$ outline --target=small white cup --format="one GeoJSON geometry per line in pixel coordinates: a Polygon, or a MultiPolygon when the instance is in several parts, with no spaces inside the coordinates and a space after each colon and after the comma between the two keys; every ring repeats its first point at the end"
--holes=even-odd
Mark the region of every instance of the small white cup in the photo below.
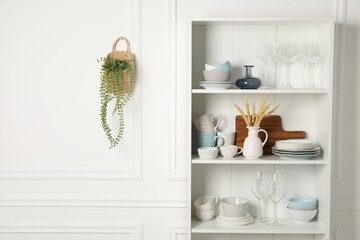
{"type": "Polygon", "coordinates": [[[219,198],[218,197],[210,196],[202,196],[195,200],[194,205],[197,210],[205,211],[214,210],[214,209],[217,204],[219,200],[219,198]]]}
{"type": "Polygon", "coordinates": [[[235,145],[225,145],[220,147],[220,152],[223,157],[228,158],[232,158],[237,155],[241,154],[243,150],[242,148],[235,145]]]}
{"type": "Polygon", "coordinates": [[[219,136],[223,137],[225,141],[224,145],[234,145],[235,143],[235,139],[236,133],[234,132],[217,132],[217,136],[219,136]]]}

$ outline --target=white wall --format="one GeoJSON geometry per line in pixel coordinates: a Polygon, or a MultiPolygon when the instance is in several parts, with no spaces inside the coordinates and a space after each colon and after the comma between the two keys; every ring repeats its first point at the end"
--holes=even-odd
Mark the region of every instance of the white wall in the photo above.
{"type": "Polygon", "coordinates": [[[346,23],[346,27],[338,28],[337,51],[338,60],[336,72],[339,82],[338,149],[333,171],[333,222],[334,239],[353,240],[360,238],[360,232],[356,228],[359,224],[360,195],[357,158],[360,154],[355,148],[359,143],[357,136],[360,132],[356,124],[360,113],[359,108],[360,101],[357,97],[359,73],[359,3],[355,0],[288,1],[284,0],[224,1],[159,0],[45,1],[0,0],[0,239],[64,239],[65,233],[67,239],[186,239],[186,173],[187,163],[183,161],[183,152],[174,146],[180,146],[184,138],[182,134],[185,123],[181,119],[182,110],[187,103],[183,98],[184,83],[188,76],[186,71],[187,47],[187,19],[191,17],[336,17],[339,23],[346,23]],[[131,42],[138,66],[137,90],[126,110],[126,129],[124,140],[117,149],[109,150],[107,141],[101,129],[99,114],[99,65],[95,60],[108,53],[114,40],[121,35],[127,36],[131,42]]]}

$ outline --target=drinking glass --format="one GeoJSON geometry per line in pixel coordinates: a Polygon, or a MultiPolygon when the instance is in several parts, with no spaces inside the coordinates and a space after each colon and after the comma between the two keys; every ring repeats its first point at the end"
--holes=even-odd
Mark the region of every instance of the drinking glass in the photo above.
{"type": "Polygon", "coordinates": [[[257,198],[258,202],[258,215],[255,219],[256,222],[265,222],[268,220],[262,216],[261,200],[263,199],[267,196],[268,186],[268,176],[269,174],[267,170],[259,170],[261,169],[255,171],[254,176],[254,182],[252,187],[251,188],[253,195],[257,198]]]}
{"type": "Polygon", "coordinates": [[[268,195],[274,206],[273,209],[273,217],[272,221],[269,221],[268,224],[272,226],[282,226],[283,224],[278,221],[277,214],[277,206],[278,202],[280,202],[285,195],[284,182],[284,174],[281,172],[274,172],[272,175],[272,180],[271,178],[269,182],[270,184],[268,190],[268,195]]]}
{"type": "Polygon", "coordinates": [[[315,82],[314,79],[314,68],[315,64],[321,62],[325,59],[326,55],[326,51],[324,43],[318,42],[307,42],[305,43],[304,43],[301,51],[301,55],[300,60],[304,63],[305,67],[307,64],[309,71],[309,79],[308,84],[304,84],[304,87],[308,88],[308,87],[312,88],[316,88],[315,82]]]}
{"type": "Polygon", "coordinates": [[[267,85],[268,73],[268,69],[269,63],[273,61],[275,59],[276,55],[276,47],[275,43],[271,42],[261,42],[263,43],[259,43],[256,53],[256,57],[265,64],[265,71],[264,82],[263,86],[260,87],[264,89],[266,88],[270,88],[267,85]]]}
{"type": "Polygon", "coordinates": [[[277,51],[277,55],[278,59],[282,65],[283,67],[285,64],[286,70],[285,84],[284,81],[281,86],[283,88],[290,88],[292,87],[290,74],[291,68],[292,63],[293,63],[297,60],[300,55],[300,50],[299,52],[298,44],[294,42],[285,42],[281,44],[280,45],[277,51]]]}

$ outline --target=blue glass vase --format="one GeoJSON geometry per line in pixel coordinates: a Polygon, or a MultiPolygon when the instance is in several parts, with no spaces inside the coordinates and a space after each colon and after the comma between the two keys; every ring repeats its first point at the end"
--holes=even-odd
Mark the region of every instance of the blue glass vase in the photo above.
{"type": "Polygon", "coordinates": [[[246,69],[246,75],[236,81],[236,85],[241,89],[256,89],[260,87],[261,85],[262,84],[260,79],[252,76],[252,67],[255,67],[252,65],[246,65],[244,66],[246,69]]]}

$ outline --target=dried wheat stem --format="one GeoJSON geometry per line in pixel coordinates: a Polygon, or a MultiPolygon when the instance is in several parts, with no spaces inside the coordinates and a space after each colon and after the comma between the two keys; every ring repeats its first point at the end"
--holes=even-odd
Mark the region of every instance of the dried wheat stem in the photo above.
{"type": "Polygon", "coordinates": [[[247,119],[250,123],[250,125],[252,121],[251,120],[250,108],[249,107],[248,98],[246,95],[245,99],[245,103],[246,111],[247,119]]]}
{"type": "Polygon", "coordinates": [[[242,107],[238,106],[235,102],[234,105],[236,108],[241,114],[243,118],[246,123],[246,125],[250,126],[250,123],[245,113],[241,108],[242,107]]]}

